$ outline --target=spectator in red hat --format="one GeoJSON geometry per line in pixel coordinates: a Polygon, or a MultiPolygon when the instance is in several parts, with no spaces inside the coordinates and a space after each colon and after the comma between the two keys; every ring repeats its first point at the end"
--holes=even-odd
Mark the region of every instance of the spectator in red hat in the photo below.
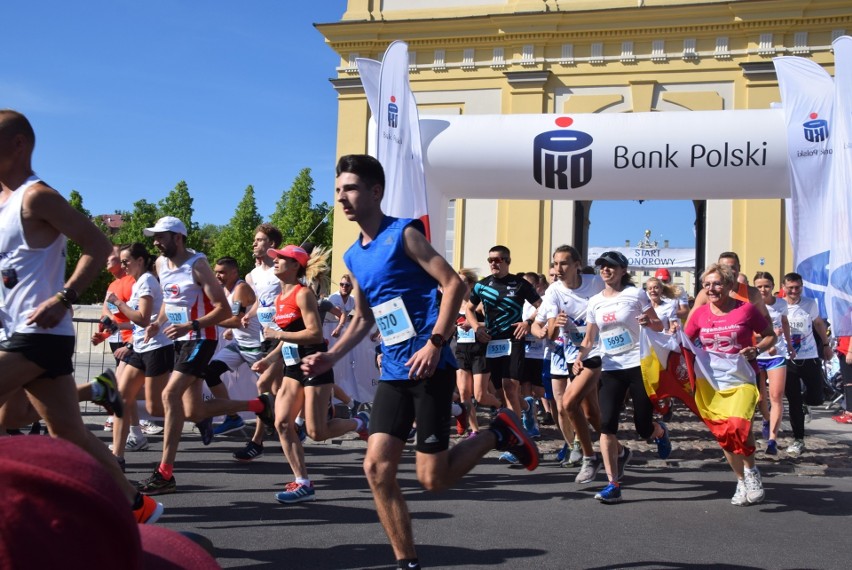
{"type": "Polygon", "coordinates": [[[677,307],[676,313],[678,318],[682,321],[689,315],[689,299],[686,290],[682,287],[676,286],[672,283],[672,279],[669,270],[665,268],[660,268],[656,270],[654,277],[658,279],[666,286],[670,287],[677,297],[675,299],[677,307]]]}

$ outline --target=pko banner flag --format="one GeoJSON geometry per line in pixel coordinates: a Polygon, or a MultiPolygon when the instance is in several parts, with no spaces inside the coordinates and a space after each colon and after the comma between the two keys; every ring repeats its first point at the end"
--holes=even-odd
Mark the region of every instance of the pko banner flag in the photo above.
{"type": "Polygon", "coordinates": [[[613,113],[566,115],[462,115],[425,117],[421,120],[426,178],[430,187],[449,197],[527,199],[591,199],[595,200],[776,198],[789,196],[785,123],[782,111],[771,110],[699,111],[676,113],[613,113]]]}
{"type": "Polygon", "coordinates": [[[747,456],[754,453],[755,447],[747,443],[751,429],[751,422],[759,395],[755,382],[756,374],[750,363],[739,354],[732,355],[709,352],[691,342],[681,330],[681,341],[689,376],[693,386],[696,407],[700,416],[724,450],[737,454],[747,456]]]}
{"type": "Polygon", "coordinates": [[[423,164],[419,119],[414,96],[410,89],[408,70],[409,62],[407,44],[396,40],[387,49],[380,66],[378,82],[375,77],[376,63],[371,60],[356,60],[370,108],[377,125],[376,157],[383,165],[385,173],[385,191],[382,203],[383,211],[390,216],[421,219],[426,227],[427,239],[430,235],[425,179],[423,164]]]}
{"type": "Polygon", "coordinates": [[[833,42],[835,57],[834,127],[833,145],[834,153],[831,165],[827,193],[828,213],[832,222],[824,225],[831,227],[831,249],[826,303],[833,334],[837,336],[852,336],[852,38],[844,35],[833,42]]]}
{"type": "Polygon", "coordinates": [[[796,272],[802,275],[805,287],[804,295],[818,300],[821,316],[826,317],[825,293],[828,282],[828,272],[832,227],[828,220],[829,204],[826,190],[833,154],[833,136],[834,82],[827,72],[814,62],[803,58],[786,56],[773,59],[777,74],[787,129],[786,138],[788,142],[791,196],[787,203],[788,224],[793,251],[793,265],[796,272]]]}

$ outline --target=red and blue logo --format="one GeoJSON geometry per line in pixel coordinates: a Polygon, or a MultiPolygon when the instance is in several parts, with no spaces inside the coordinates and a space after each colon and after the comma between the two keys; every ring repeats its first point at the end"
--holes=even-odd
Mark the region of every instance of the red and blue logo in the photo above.
{"type": "Polygon", "coordinates": [[[394,129],[398,127],[398,119],[399,109],[395,102],[396,102],[395,96],[390,96],[390,102],[387,107],[387,122],[389,127],[394,129]]]}

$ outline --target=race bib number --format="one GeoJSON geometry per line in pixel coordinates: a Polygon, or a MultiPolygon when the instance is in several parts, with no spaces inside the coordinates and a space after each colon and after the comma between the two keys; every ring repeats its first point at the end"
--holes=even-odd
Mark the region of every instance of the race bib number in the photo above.
{"type": "Polygon", "coordinates": [[[630,331],[623,327],[614,327],[600,333],[601,342],[605,353],[609,355],[618,355],[628,352],[634,348],[635,342],[630,333],[630,331]]]}
{"type": "Polygon", "coordinates": [[[257,311],[257,316],[259,321],[263,326],[267,326],[271,325],[274,321],[276,311],[274,307],[259,307],[257,311]]]}
{"type": "Polygon", "coordinates": [[[510,355],[511,351],[511,341],[507,339],[503,340],[493,340],[488,342],[486,353],[486,358],[496,358],[510,355]]]}
{"type": "Polygon", "coordinates": [[[457,343],[462,344],[476,343],[475,336],[475,332],[472,328],[466,331],[459,326],[457,329],[457,343]]]}
{"type": "Polygon", "coordinates": [[[791,333],[798,335],[800,337],[806,333],[806,324],[804,320],[792,319],[794,320],[789,320],[790,330],[791,328],[791,333]]]}
{"type": "Polygon", "coordinates": [[[286,366],[292,366],[296,365],[300,362],[300,358],[298,350],[298,345],[291,343],[286,342],[282,344],[281,350],[284,362],[286,366]]]}
{"type": "Polygon", "coordinates": [[[571,344],[577,347],[581,346],[586,334],[586,326],[577,326],[575,330],[569,331],[569,337],[571,344]]]}
{"type": "Polygon", "coordinates": [[[397,344],[416,336],[416,332],[407,311],[404,303],[400,297],[396,297],[377,306],[371,308],[377,325],[381,333],[384,344],[389,346],[397,344]]]}
{"type": "Polygon", "coordinates": [[[529,333],[525,338],[525,357],[532,359],[543,359],[545,352],[545,342],[543,339],[539,339],[529,333]]]}
{"type": "Polygon", "coordinates": [[[185,324],[189,322],[189,309],[186,307],[181,307],[167,304],[165,310],[168,321],[173,324],[185,324]]]}

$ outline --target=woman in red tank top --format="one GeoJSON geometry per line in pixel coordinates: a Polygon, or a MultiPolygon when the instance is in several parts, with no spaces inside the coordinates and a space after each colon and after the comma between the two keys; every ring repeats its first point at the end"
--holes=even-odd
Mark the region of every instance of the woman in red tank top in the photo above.
{"type": "Polygon", "coordinates": [[[305,425],[308,435],[315,441],[322,441],[356,430],[365,440],[368,417],[353,419],[330,419],[329,415],[334,379],[332,371],[312,377],[306,377],[300,367],[302,358],[311,354],[326,351],[316,296],[312,290],[301,283],[302,278],[313,279],[314,275],[323,271],[326,266],[327,252],[310,256],[303,248],[289,245],[281,249],[268,249],[268,255],[274,260],[273,271],[281,283],[281,292],[275,302],[276,312],[275,321],[281,330],[265,329],[265,338],[279,341],[278,347],[252,367],[261,373],[274,360],[284,359],[284,377],[275,400],[275,425],[286,458],[295,476],[295,481],[285,486],[284,491],[277,493],[276,498],[281,504],[315,500],[315,491],[307,473],[303,447],[296,429],[296,420],[304,406],[305,425]]]}

